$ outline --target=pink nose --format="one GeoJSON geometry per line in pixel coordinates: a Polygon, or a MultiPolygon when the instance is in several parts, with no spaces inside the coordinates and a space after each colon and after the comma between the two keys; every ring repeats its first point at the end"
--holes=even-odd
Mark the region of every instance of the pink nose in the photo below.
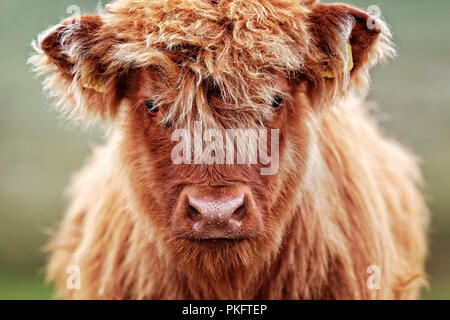
{"type": "Polygon", "coordinates": [[[207,197],[196,197],[189,194],[187,198],[187,215],[194,225],[194,229],[198,234],[199,238],[206,239],[220,238],[229,239],[235,238],[239,231],[240,226],[246,215],[246,206],[244,193],[237,196],[215,198],[207,197]]]}

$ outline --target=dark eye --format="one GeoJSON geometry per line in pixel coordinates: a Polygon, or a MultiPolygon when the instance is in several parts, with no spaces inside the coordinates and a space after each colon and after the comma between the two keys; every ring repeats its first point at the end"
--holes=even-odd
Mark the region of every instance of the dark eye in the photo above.
{"type": "Polygon", "coordinates": [[[159,111],[159,107],[158,106],[155,102],[154,100],[148,99],[150,100],[146,100],[145,103],[147,110],[152,113],[157,113],[159,111]]]}
{"type": "Polygon", "coordinates": [[[271,107],[275,109],[280,107],[283,103],[283,99],[282,96],[278,95],[276,95],[273,99],[272,104],[271,102],[271,107]]]}

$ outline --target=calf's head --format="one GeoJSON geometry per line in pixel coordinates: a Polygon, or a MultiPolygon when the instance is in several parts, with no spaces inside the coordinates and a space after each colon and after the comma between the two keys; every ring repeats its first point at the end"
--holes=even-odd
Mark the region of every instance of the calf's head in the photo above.
{"type": "Polygon", "coordinates": [[[295,209],[311,169],[309,164],[314,160],[320,115],[334,101],[352,89],[364,87],[369,66],[380,59],[390,48],[384,26],[359,9],[337,4],[327,5],[309,1],[279,0],[161,1],[121,0],[108,5],[106,13],[70,18],[46,32],[36,45],[38,52],[31,60],[37,70],[51,75],[46,79],[46,89],[57,98],[59,107],[72,118],[83,120],[98,116],[113,127],[117,166],[123,189],[136,223],[145,229],[145,234],[160,245],[162,255],[178,258],[181,263],[200,265],[213,272],[217,269],[251,265],[257,259],[267,259],[279,250],[296,213],[295,209]]]}

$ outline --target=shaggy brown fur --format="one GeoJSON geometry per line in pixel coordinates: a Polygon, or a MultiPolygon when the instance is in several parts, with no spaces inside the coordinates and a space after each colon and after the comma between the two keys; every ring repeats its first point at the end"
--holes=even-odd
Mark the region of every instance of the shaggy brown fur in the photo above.
{"type": "Polygon", "coordinates": [[[30,59],[38,72],[49,74],[44,83],[50,95],[58,98],[58,105],[65,114],[79,121],[99,116],[113,129],[108,144],[96,149],[88,164],[76,176],[70,189],[71,203],[68,213],[49,247],[52,253],[48,268],[48,278],[55,281],[60,294],[65,298],[150,299],[216,298],[311,299],[393,299],[416,298],[423,283],[428,215],[418,184],[421,180],[414,158],[393,141],[381,135],[362,102],[362,94],[367,88],[369,67],[393,54],[386,26],[381,21],[375,29],[367,29],[368,15],[355,8],[339,4],[326,5],[310,1],[282,0],[119,0],[108,6],[108,12],[68,19],[46,32],[36,45],[37,54],[30,59]],[[232,245],[206,246],[178,237],[173,221],[176,204],[185,185],[212,186],[237,184],[249,188],[262,215],[263,231],[257,236],[232,245]],[[170,132],[175,128],[191,128],[193,120],[202,120],[206,126],[217,129],[266,127],[280,129],[280,169],[274,176],[260,176],[257,166],[176,165],[171,162],[170,132]],[[79,265],[82,278],[80,290],[68,290],[66,268],[71,265],[79,265]],[[377,265],[381,270],[381,289],[371,289],[366,285],[367,267],[377,265]],[[157,114],[149,115],[143,103],[151,97],[161,107],[157,114]],[[275,94],[282,94],[286,103],[277,111],[269,107],[275,94]],[[354,68],[349,70],[349,56],[344,48],[348,42],[352,47],[354,68]],[[100,93],[85,84],[94,83],[105,88],[100,93]],[[324,77],[325,69],[332,73],[332,78],[324,77]]]}

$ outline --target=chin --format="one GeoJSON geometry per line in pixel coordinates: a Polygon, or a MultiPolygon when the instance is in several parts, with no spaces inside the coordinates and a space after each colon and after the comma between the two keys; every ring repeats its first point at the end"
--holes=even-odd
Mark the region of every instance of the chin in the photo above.
{"type": "Polygon", "coordinates": [[[260,249],[264,246],[261,236],[256,238],[249,238],[227,239],[220,238],[210,239],[179,239],[175,240],[175,246],[170,246],[173,250],[173,257],[184,268],[191,269],[195,272],[201,271],[214,275],[234,270],[253,268],[255,263],[262,258],[260,249]]]}

